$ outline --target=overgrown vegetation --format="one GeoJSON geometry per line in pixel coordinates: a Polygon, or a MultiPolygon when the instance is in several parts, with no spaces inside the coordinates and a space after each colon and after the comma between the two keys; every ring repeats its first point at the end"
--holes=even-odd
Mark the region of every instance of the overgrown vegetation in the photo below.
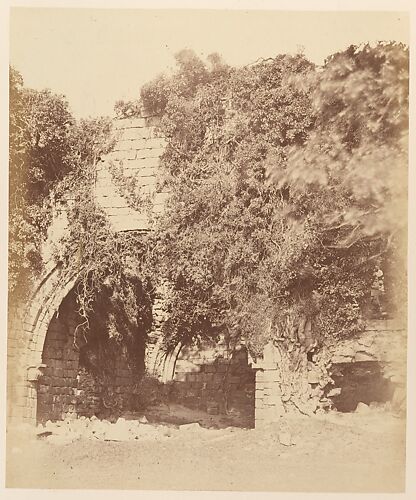
{"type": "Polygon", "coordinates": [[[71,132],[74,121],[68,109],[68,105],[62,96],[55,95],[47,90],[39,92],[24,87],[21,75],[10,67],[9,89],[10,93],[9,146],[10,163],[9,168],[9,290],[16,296],[22,296],[27,290],[32,274],[41,271],[42,262],[40,247],[51,219],[51,210],[49,194],[53,185],[64,177],[72,168],[73,151],[71,137],[71,132]]]}
{"type": "MultiPolygon", "coordinates": [[[[96,204],[93,192],[96,165],[100,158],[112,149],[114,142],[111,132],[111,119],[101,118],[75,121],[63,96],[54,95],[49,91],[37,91],[25,88],[18,72],[10,68],[10,167],[9,246],[9,280],[10,300],[24,299],[32,281],[43,272],[42,246],[45,241],[54,206],[61,205],[65,210],[68,220],[68,230],[55,249],[55,259],[63,265],[62,281],[77,277],[75,288],[77,305],[80,321],[74,333],[74,345],[81,349],[85,344],[109,347],[101,351],[104,365],[108,365],[112,343],[142,346],[149,326],[150,288],[140,273],[141,263],[147,245],[143,236],[135,232],[115,233],[104,213],[96,204]],[[111,339],[107,345],[102,339],[111,339]]],[[[132,359],[142,372],[142,360],[132,359]]]]}
{"type": "Polygon", "coordinates": [[[281,355],[282,378],[287,379],[288,399],[297,406],[317,403],[303,383],[308,360],[325,365],[324,348],[338,339],[356,334],[363,328],[375,271],[383,268],[390,297],[390,314],[406,299],[396,291],[405,289],[406,182],[408,107],[408,49],[401,44],[389,43],[376,46],[354,47],[328,58],[323,68],[317,69],[301,55],[277,57],[273,60],[238,69],[228,67],[215,55],[208,66],[187,50],[177,55],[178,70],[173,76],[161,76],[142,89],[141,97],[146,109],[162,115],[161,129],[170,142],[162,159],[171,196],[169,207],[154,235],[158,271],[172,282],[173,290],[169,306],[170,316],[164,326],[165,339],[173,344],[222,332],[245,339],[252,354],[259,355],[267,341],[273,341],[281,355]]]}
{"type": "MultiPolygon", "coordinates": [[[[17,279],[16,262],[39,262],[37,250],[48,220],[48,194],[52,189],[58,197],[70,192],[75,199],[69,212],[70,231],[59,254],[68,272],[79,276],[77,287],[79,310],[84,320],[76,335],[86,333],[99,296],[105,294],[107,316],[103,326],[110,337],[124,339],[143,322],[152,299],[152,286],[166,281],[171,285],[167,303],[169,316],[162,329],[167,348],[224,333],[232,341],[243,338],[252,356],[260,356],[266,343],[272,342],[279,351],[283,401],[306,413],[316,410],[328,380],[326,348],[338,340],[360,333],[369,314],[374,276],[382,271],[388,298],[382,309],[385,314],[403,314],[406,284],[406,196],[408,112],[408,48],[399,43],[381,43],[376,46],[351,47],[328,58],[322,68],[317,68],[302,55],[283,55],[242,68],[230,68],[215,54],[205,63],[187,49],[177,54],[177,72],[159,77],[142,88],[140,101],[116,103],[119,116],[137,116],[142,105],[151,113],[161,116],[160,129],[169,141],[162,160],[171,200],[151,235],[113,232],[106,218],[95,205],[90,189],[96,159],[111,148],[109,122],[102,120],[74,122],[62,97],[24,90],[19,74],[11,71],[11,280],[17,279]],[[312,364],[323,373],[318,388],[304,383],[312,364]]],[[[144,204],[134,183],[123,184],[115,168],[112,173],[134,208],[144,204]]]]}

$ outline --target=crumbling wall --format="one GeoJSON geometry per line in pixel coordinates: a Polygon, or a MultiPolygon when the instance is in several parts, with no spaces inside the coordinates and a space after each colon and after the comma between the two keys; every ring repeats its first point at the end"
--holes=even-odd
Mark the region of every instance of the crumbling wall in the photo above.
{"type": "Polygon", "coordinates": [[[120,414],[123,410],[134,409],[136,388],[141,376],[130,364],[125,347],[113,343],[111,351],[111,359],[102,358],[103,346],[112,341],[103,334],[99,342],[88,342],[88,333],[84,345],[77,345],[74,333],[81,320],[76,311],[75,295],[72,291],[64,300],[49,325],[42,354],[42,374],[36,383],[37,393],[37,420],[41,422],[61,420],[81,416],[110,416],[120,414]],[[97,370],[93,370],[91,363],[95,363],[97,370]]]}
{"type": "Polygon", "coordinates": [[[354,339],[345,340],[334,347],[331,360],[332,364],[331,371],[335,384],[333,390],[335,406],[342,411],[352,411],[358,402],[369,404],[373,402],[391,402],[395,411],[405,411],[406,389],[407,331],[404,323],[396,320],[373,320],[368,322],[366,329],[361,335],[354,339]]]}
{"type": "MultiPolygon", "coordinates": [[[[25,421],[32,423],[36,421],[38,389],[43,386],[42,391],[46,391],[45,387],[51,387],[49,394],[52,398],[48,404],[55,404],[54,415],[72,410],[73,392],[74,387],[70,384],[58,385],[62,383],[62,379],[54,369],[66,370],[68,380],[73,380],[73,373],[68,376],[68,370],[76,369],[70,365],[77,360],[60,358],[60,351],[48,350],[44,353],[44,343],[50,324],[62,301],[74,285],[77,276],[63,277],[60,263],[55,261],[54,246],[59,243],[59,238],[65,234],[68,228],[65,205],[61,204],[54,207],[53,219],[42,252],[44,263],[44,273],[33,283],[27,283],[29,297],[24,302],[9,304],[8,318],[7,383],[7,415],[9,423],[25,421]],[[38,380],[44,369],[42,361],[43,354],[49,358],[50,363],[46,368],[43,381],[50,379],[48,383],[39,385],[38,380]],[[58,366],[66,361],[68,365],[58,366]],[[70,390],[71,394],[61,394],[70,390]]],[[[113,152],[100,160],[96,167],[96,179],[94,190],[97,203],[103,208],[116,231],[133,230],[148,230],[150,226],[150,219],[162,211],[168,193],[158,191],[157,182],[159,159],[165,147],[163,138],[159,137],[155,126],[157,121],[154,117],[142,117],[132,119],[114,120],[116,144],[113,152]],[[137,178],[137,185],[148,195],[153,206],[150,211],[134,210],[117,184],[111,171],[111,164],[124,176],[137,178]]],[[[57,346],[61,341],[56,338],[52,341],[57,346]]],[[[72,195],[67,193],[69,203],[72,195]]],[[[49,337],[56,335],[51,332],[49,337]]]]}
{"type": "Polygon", "coordinates": [[[244,346],[239,346],[232,350],[222,338],[218,343],[207,342],[196,345],[183,347],[180,351],[175,364],[171,393],[174,400],[187,406],[204,410],[212,414],[239,414],[250,420],[254,418],[254,404],[255,374],[248,361],[247,351],[244,346]]]}
{"type": "MultiPolygon", "coordinates": [[[[351,408],[352,402],[385,400],[392,399],[392,405],[402,412],[405,404],[406,386],[406,353],[407,331],[403,324],[397,321],[387,320],[374,320],[368,322],[366,330],[360,335],[355,338],[341,341],[328,348],[327,352],[329,375],[333,374],[336,384],[327,386],[325,400],[332,397],[339,400],[342,390],[349,392],[349,402],[341,402],[340,409],[351,412],[355,407],[351,408]],[[348,371],[348,366],[357,368],[351,377],[348,387],[339,381],[343,370],[348,371]]],[[[256,363],[255,425],[260,426],[268,422],[277,421],[284,412],[277,361],[273,354],[273,347],[272,343],[265,347],[264,359],[256,363]]],[[[312,362],[308,362],[310,369],[305,384],[311,385],[311,395],[314,388],[320,392],[326,382],[312,362]]]]}
{"type": "Polygon", "coordinates": [[[119,119],[114,121],[116,143],[112,152],[102,158],[96,167],[96,179],[94,191],[97,202],[106,213],[110,222],[116,231],[139,230],[150,230],[151,221],[154,216],[162,212],[168,193],[159,187],[158,183],[160,170],[160,158],[166,148],[166,141],[158,132],[157,125],[158,119],[154,117],[143,117],[119,119]],[[150,208],[138,209],[131,204],[121,182],[134,178],[141,195],[150,201],[150,208]]]}

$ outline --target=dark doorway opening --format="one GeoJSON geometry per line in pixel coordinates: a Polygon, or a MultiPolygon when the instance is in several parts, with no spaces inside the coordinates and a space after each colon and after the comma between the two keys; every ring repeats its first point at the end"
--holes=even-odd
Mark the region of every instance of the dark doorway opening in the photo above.
{"type": "Polygon", "coordinates": [[[394,385],[387,379],[383,377],[382,366],[376,361],[362,361],[364,362],[346,363],[342,363],[334,364],[332,368],[332,377],[335,383],[334,387],[342,389],[340,394],[331,398],[335,408],[341,412],[354,412],[359,402],[367,404],[376,403],[382,404],[392,400],[394,389],[394,385]]]}

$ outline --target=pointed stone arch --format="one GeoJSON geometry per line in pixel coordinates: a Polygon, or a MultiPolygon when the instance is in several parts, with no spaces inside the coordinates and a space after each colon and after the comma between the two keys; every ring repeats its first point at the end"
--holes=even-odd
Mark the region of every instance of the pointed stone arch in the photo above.
{"type": "Polygon", "coordinates": [[[27,302],[28,306],[20,312],[17,307],[9,306],[8,373],[8,414],[12,421],[25,421],[31,423],[36,423],[37,393],[36,386],[38,378],[42,373],[42,354],[49,325],[63,300],[74,287],[77,279],[77,274],[67,275],[63,273],[61,264],[51,264],[48,271],[40,278],[27,302]]]}

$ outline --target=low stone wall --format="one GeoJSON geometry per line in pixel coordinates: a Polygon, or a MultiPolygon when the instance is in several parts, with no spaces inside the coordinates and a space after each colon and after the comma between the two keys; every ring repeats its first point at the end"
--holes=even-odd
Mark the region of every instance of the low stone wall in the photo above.
{"type": "Polygon", "coordinates": [[[213,414],[238,414],[250,420],[254,418],[255,373],[248,361],[248,356],[245,347],[239,346],[234,350],[230,350],[223,340],[215,344],[207,343],[197,346],[187,346],[182,348],[176,360],[171,394],[174,400],[190,407],[201,409],[213,414]]]}

